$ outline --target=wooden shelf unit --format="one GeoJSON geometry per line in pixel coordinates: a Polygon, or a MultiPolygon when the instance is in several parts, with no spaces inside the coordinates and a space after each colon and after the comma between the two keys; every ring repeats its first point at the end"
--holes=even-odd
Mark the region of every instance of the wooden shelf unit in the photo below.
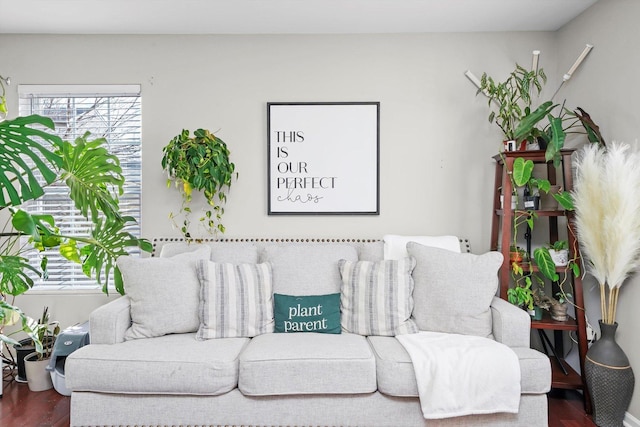
{"type": "MultiPolygon", "coordinates": [[[[501,298],[507,299],[507,291],[511,285],[511,264],[509,258],[514,218],[518,215],[529,215],[528,211],[520,209],[503,209],[503,207],[511,206],[513,189],[512,181],[509,175],[513,170],[514,160],[520,157],[539,165],[546,164],[546,177],[552,185],[561,183],[565,191],[571,191],[573,187],[571,167],[571,155],[574,150],[561,150],[562,163],[560,167],[561,181],[558,180],[556,168],[545,160],[545,152],[541,150],[505,152],[494,156],[496,163],[491,240],[491,249],[503,253],[504,260],[499,272],[501,298]],[[503,198],[501,207],[501,194],[503,198]]],[[[575,277],[563,267],[555,269],[560,274],[568,274],[567,282],[570,286],[576,308],[575,317],[563,322],[553,321],[547,312],[540,321],[532,320],[531,327],[542,335],[547,331],[553,331],[556,346],[562,354],[563,333],[574,331],[577,337],[581,376],[560,357],[551,357],[552,375],[552,388],[565,389],[579,389],[583,391],[585,410],[591,414],[591,405],[584,376],[584,360],[588,347],[586,332],[586,322],[584,314],[584,297],[581,277],[575,277]]],[[[573,227],[573,212],[561,210],[536,210],[537,222],[548,220],[549,230],[549,243],[558,240],[559,232],[558,218],[566,218],[567,234],[571,257],[580,262],[579,245],[573,227]]],[[[537,272],[538,268],[531,262],[522,263],[524,272],[537,272]]]]}

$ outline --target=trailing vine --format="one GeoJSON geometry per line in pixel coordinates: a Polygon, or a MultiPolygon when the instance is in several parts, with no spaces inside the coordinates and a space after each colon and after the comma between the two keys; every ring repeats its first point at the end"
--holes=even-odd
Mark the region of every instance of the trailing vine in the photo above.
{"type": "Polygon", "coordinates": [[[167,187],[175,186],[182,195],[182,204],[178,214],[170,213],[169,217],[181,232],[186,240],[190,241],[194,238],[190,229],[192,212],[191,205],[194,190],[202,192],[206,200],[208,207],[203,210],[203,214],[197,219],[201,226],[210,234],[225,233],[225,228],[221,221],[224,213],[224,205],[233,177],[238,175],[235,171],[235,164],[229,160],[230,152],[225,142],[206,129],[197,129],[191,137],[189,130],[184,130],[170,141],[163,149],[162,167],[168,174],[167,187]],[[176,220],[179,215],[184,218],[179,226],[176,220]]]}

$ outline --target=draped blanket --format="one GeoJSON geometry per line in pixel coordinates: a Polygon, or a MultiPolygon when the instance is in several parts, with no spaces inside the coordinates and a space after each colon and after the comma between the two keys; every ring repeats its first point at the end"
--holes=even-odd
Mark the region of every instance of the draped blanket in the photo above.
{"type": "Polygon", "coordinates": [[[509,413],[517,413],[519,408],[520,392],[520,369],[517,355],[507,346],[490,339],[473,336],[432,332],[415,333],[395,336],[410,355],[414,367],[423,414],[426,419],[438,419],[468,415],[504,412],[509,413]]]}

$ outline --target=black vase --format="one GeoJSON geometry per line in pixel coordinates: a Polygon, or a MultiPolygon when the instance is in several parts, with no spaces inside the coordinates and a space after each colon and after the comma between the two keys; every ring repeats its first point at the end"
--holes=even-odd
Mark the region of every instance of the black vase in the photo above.
{"type": "Polygon", "coordinates": [[[615,342],[615,335],[618,324],[606,324],[599,320],[601,336],[589,349],[585,358],[585,376],[587,385],[593,404],[593,420],[600,427],[622,427],[625,413],[629,406],[635,384],[633,371],[626,355],[620,346],[615,342]]]}

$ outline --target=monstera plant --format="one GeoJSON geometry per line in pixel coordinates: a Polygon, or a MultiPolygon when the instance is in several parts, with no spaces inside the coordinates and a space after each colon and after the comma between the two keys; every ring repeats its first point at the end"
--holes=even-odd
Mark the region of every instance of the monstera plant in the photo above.
{"type": "Polygon", "coordinates": [[[62,256],[69,261],[81,264],[85,274],[96,279],[106,294],[111,279],[120,294],[124,294],[122,279],[116,263],[118,256],[128,255],[128,248],[138,247],[145,251],[151,251],[151,242],[136,237],[126,230],[127,225],[135,221],[132,217],[124,216],[119,212],[119,197],[122,193],[124,180],[118,158],[106,150],[104,137],[91,140],[88,133],[72,142],[64,141],[53,133],[54,125],[52,119],[35,115],[0,122],[0,211],[7,219],[13,232],[4,233],[0,245],[0,341],[15,343],[13,339],[2,334],[2,326],[22,319],[23,330],[26,324],[23,313],[12,304],[12,298],[25,292],[33,286],[35,276],[46,276],[47,260],[45,255],[39,265],[33,265],[25,255],[26,251],[58,248],[62,256]],[[91,223],[90,230],[82,236],[62,233],[51,214],[33,214],[21,209],[22,203],[43,197],[45,187],[59,182],[68,188],[68,195],[81,215],[91,223]],[[22,245],[26,236],[31,245],[22,245]]]}

